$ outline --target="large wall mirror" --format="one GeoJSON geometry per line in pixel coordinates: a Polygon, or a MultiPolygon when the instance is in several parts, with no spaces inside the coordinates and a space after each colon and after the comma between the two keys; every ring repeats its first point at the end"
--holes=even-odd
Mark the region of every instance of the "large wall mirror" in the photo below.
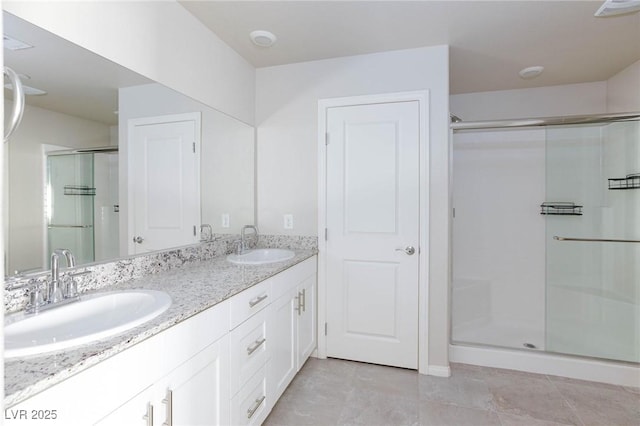
{"type": "MultiPolygon", "coordinates": [[[[51,250],[62,247],[71,249],[80,264],[111,260],[138,253],[166,249],[196,242],[213,234],[238,233],[243,225],[254,223],[255,203],[255,136],[253,127],[139,75],[10,14],[3,12],[5,64],[19,74],[26,88],[26,107],[21,124],[4,147],[4,199],[5,271],[10,274],[48,269],[51,250]],[[182,237],[166,236],[159,239],[151,235],[153,230],[172,229],[183,227],[182,237]],[[143,226],[135,217],[143,215],[143,226]]],[[[5,86],[5,111],[13,97],[13,91],[5,86]]]]}

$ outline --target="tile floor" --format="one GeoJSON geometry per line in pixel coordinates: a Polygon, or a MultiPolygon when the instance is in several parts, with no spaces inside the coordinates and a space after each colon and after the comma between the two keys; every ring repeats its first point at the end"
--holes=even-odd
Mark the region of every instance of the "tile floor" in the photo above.
{"type": "Polygon", "coordinates": [[[415,371],[333,359],[323,360],[310,358],[276,405],[264,424],[268,426],[337,425],[444,425],[461,426],[469,425],[532,426],[571,425],[640,426],[640,390],[637,389],[521,372],[457,364],[452,364],[452,377],[446,378],[418,375],[415,371]]]}

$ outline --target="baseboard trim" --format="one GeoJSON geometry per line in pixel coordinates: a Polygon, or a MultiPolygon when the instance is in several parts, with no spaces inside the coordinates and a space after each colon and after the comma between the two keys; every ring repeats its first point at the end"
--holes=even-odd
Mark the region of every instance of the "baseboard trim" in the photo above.
{"type": "Polygon", "coordinates": [[[449,366],[438,366],[430,365],[427,369],[427,375],[435,376],[440,377],[450,377],[451,375],[451,370],[449,366]]]}

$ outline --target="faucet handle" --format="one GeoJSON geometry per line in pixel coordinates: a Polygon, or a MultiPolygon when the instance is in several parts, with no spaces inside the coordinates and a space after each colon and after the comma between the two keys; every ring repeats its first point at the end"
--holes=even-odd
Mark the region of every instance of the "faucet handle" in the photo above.
{"type": "Polygon", "coordinates": [[[201,224],[200,229],[201,237],[200,242],[208,242],[213,241],[213,232],[212,228],[210,224],[201,224]]]}
{"type": "Polygon", "coordinates": [[[26,307],[26,313],[37,313],[41,307],[46,304],[45,297],[43,293],[43,283],[34,278],[29,279],[27,286],[29,290],[29,301],[26,307]]]}
{"type": "Polygon", "coordinates": [[[76,281],[76,277],[80,277],[86,275],[91,274],[91,271],[87,270],[86,271],[74,272],[70,272],[66,274],[63,278],[63,290],[65,299],[71,299],[79,297],[78,286],[78,282],[76,281]]]}
{"type": "Polygon", "coordinates": [[[244,249],[244,245],[242,240],[234,240],[233,242],[234,250],[235,254],[240,255],[243,253],[244,249]]]}
{"type": "Polygon", "coordinates": [[[74,298],[78,296],[78,292],[77,283],[75,279],[72,275],[66,275],[62,278],[64,298],[69,299],[74,298]]]}

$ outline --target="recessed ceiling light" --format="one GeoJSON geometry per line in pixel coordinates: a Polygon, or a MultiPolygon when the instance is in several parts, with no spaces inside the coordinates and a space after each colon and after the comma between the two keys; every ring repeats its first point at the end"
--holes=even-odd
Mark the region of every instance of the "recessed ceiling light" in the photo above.
{"type": "Polygon", "coordinates": [[[3,34],[3,45],[5,49],[14,50],[12,51],[27,49],[32,48],[33,46],[21,41],[3,34]]]}
{"type": "Polygon", "coordinates": [[[261,30],[257,30],[250,33],[250,37],[253,43],[261,47],[269,47],[273,45],[277,40],[276,36],[272,33],[268,31],[261,30]]]}
{"type": "MultiPolygon", "coordinates": [[[[29,86],[23,84],[23,90],[25,95],[33,96],[37,96],[46,95],[47,93],[46,91],[29,86]]],[[[4,85],[4,88],[8,89],[13,91],[14,89],[12,85],[8,83],[4,85]]]]}
{"type": "Polygon", "coordinates": [[[529,67],[522,69],[519,73],[520,77],[524,79],[530,79],[534,78],[538,76],[543,72],[544,68],[543,66],[531,66],[533,67],[529,67]]]}

